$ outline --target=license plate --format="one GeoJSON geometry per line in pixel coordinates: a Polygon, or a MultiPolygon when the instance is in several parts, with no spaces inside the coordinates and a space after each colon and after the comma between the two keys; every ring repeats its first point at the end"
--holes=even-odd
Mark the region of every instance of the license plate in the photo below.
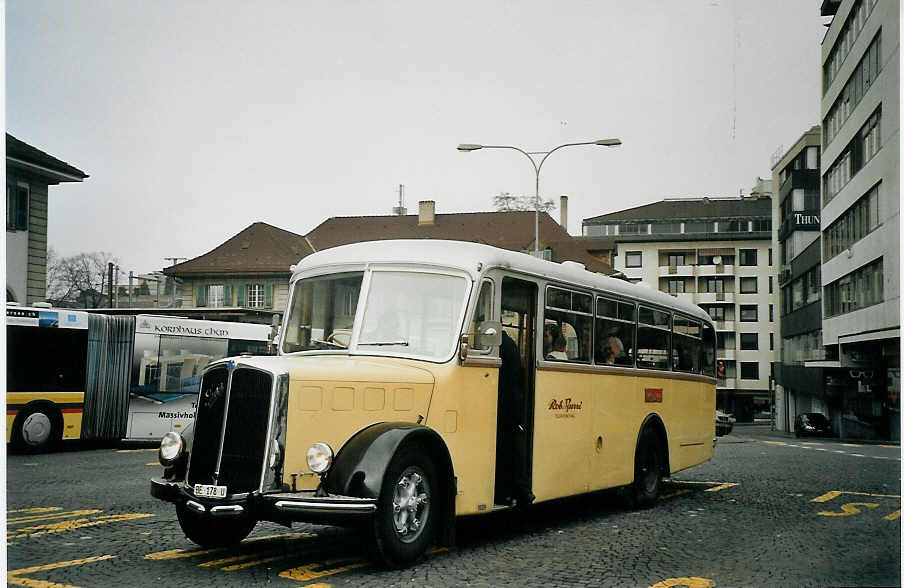
{"type": "Polygon", "coordinates": [[[194,494],[199,497],[216,498],[225,498],[227,493],[227,486],[196,484],[194,487],[194,494]]]}

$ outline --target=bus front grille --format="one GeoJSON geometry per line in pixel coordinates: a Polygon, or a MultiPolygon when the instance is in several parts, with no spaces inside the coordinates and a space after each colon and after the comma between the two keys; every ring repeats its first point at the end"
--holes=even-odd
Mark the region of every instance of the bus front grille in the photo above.
{"type": "Polygon", "coordinates": [[[270,401],[273,382],[272,375],[258,370],[241,368],[234,368],[230,384],[226,367],[218,367],[206,372],[202,381],[195,425],[195,432],[188,473],[188,484],[211,484],[226,485],[230,494],[249,492],[259,489],[266,453],[270,401]],[[216,471],[218,459],[220,463],[218,476],[216,471]],[[222,433],[222,455],[220,455],[222,433]]]}

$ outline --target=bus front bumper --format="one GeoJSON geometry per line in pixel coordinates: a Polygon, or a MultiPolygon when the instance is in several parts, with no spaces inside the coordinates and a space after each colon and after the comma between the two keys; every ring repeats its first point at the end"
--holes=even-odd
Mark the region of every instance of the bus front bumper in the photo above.
{"type": "Polygon", "coordinates": [[[151,495],[156,498],[184,506],[202,516],[222,517],[246,516],[259,520],[268,520],[278,522],[293,521],[341,525],[353,523],[373,516],[377,508],[376,499],[335,495],[317,496],[314,490],[291,492],[255,493],[244,494],[218,499],[196,497],[189,486],[181,481],[172,481],[161,478],[151,478],[151,495]]]}

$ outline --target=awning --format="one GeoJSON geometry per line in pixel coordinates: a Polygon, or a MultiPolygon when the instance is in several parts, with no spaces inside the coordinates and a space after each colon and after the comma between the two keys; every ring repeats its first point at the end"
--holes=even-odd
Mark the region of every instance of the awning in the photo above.
{"type": "Polygon", "coordinates": [[[706,249],[698,249],[698,255],[704,256],[725,255],[735,255],[736,251],[734,248],[710,248],[706,249]]]}

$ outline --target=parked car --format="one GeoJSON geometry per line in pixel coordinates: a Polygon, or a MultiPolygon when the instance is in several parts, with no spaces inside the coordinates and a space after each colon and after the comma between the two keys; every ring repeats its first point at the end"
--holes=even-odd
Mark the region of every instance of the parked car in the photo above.
{"type": "Polygon", "coordinates": [[[731,414],[722,412],[723,411],[716,409],[715,419],[716,435],[721,436],[731,433],[734,424],[736,420],[731,414]]]}
{"type": "Polygon", "coordinates": [[[801,413],[795,418],[794,431],[796,437],[807,436],[833,436],[832,425],[824,414],[818,413],[801,413]]]}

